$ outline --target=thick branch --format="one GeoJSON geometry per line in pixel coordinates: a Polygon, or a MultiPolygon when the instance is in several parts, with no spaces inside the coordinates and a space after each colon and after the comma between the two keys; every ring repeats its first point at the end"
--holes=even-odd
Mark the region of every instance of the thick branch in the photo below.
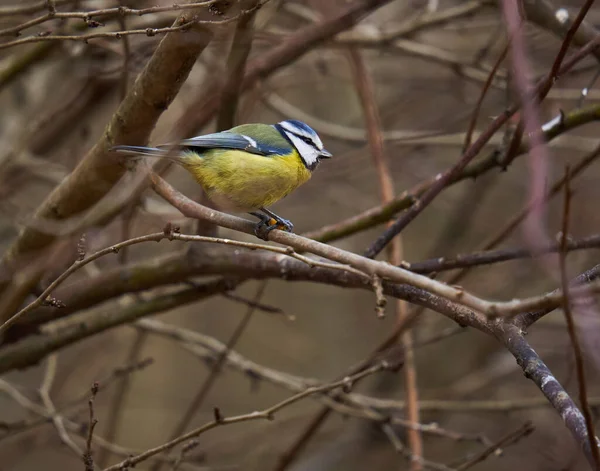
{"type": "Polygon", "coordinates": [[[516,359],[518,364],[523,370],[526,377],[535,383],[558,413],[578,444],[582,449],[588,461],[594,470],[595,465],[588,438],[585,420],[577,406],[535,351],[525,339],[520,329],[514,325],[504,324],[497,324],[496,335],[516,359]]]}
{"type": "MultiPolygon", "coordinates": [[[[62,318],[82,309],[87,309],[125,294],[139,292],[161,286],[186,282],[189,278],[197,276],[224,276],[235,279],[265,279],[272,278],[290,281],[306,281],[348,288],[357,288],[372,291],[371,279],[366,275],[319,267],[312,267],[301,261],[282,255],[257,251],[211,249],[202,251],[189,250],[108,270],[93,278],[80,280],[57,290],[53,295],[65,305],[64,309],[45,307],[29,312],[26,326],[37,325],[62,318]]],[[[383,283],[384,293],[407,301],[426,306],[434,310],[444,310],[452,305],[452,318],[462,325],[483,325],[484,317],[454,303],[448,302],[425,291],[403,284],[383,283]]]]}
{"type": "Polygon", "coordinates": [[[58,332],[45,335],[32,336],[20,342],[4,347],[0,354],[0,374],[11,370],[25,368],[36,364],[47,355],[64,347],[111,328],[137,319],[144,316],[167,310],[196,301],[227,290],[235,286],[230,281],[218,280],[192,288],[181,290],[175,293],[158,297],[148,301],[139,301],[119,310],[118,314],[112,310],[102,311],[81,321],[76,321],[73,325],[58,332]]]}
{"type": "MultiPolygon", "coordinates": [[[[198,56],[208,44],[212,36],[208,30],[200,26],[194,26],[185,34],[168,34],[160,43],[154,54],[113,116],[103,135],[68,178],[63,181],[46,199],[34,214],[38,218],[63,220],[89,209],[109,193],[125,174],[126,168],[117,161],[107,158],[107,151],[113,144],[145,144],[159,117],[172,101],[187,77],[198,56]]],[[[18,307],[39,278],[40,268],[16,286],[12,281],[12,275],[26,256],[30,256],[48,247],[55,240],[54,236],[44,233],[32,228],[25,228],[2,259],[2,277],[0,292],[4,294],[1,306],[1,320],[5,321],[18,307]]],[[[189,22],[198,12],[191,11],[183,14],[176,20],[175,26],[189,22]]]]}

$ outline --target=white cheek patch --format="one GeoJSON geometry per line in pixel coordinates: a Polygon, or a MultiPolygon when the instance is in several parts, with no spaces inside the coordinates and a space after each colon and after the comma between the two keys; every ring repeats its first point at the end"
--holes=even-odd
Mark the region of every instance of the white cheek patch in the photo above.
{"type": "Polygon", "coordinates": [[[318,162],[319,152],[311,145],[306,143],[301,139],[294,135],[286,132],[286,134],[293,144],[301,156],[303,160],[307,167],[310,167],[318,162]]]}

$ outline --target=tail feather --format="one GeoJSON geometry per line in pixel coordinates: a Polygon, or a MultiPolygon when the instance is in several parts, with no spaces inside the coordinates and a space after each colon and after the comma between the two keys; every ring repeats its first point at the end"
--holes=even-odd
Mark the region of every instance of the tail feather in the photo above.
{"type": "Polygon", "coordinates": [[[145,157],[164,158],[185,167],[187,165],[199,158],[199,154],[182,151],[182,149],[174,148],[171,146],[150,147],[122,145],[118,145],[111,148],[110,151],[126,154],[129,154],[128,158],[134,158],[143,156],[145,157]]]}
{"type": "Polygon", "coordinates": [[[151,147],[136,146],[122,145],[111,147],[110,151],[125,153],[141,155],[155,157],[163,157],[167,155],[168,151],[162,149],[151,147]]]}

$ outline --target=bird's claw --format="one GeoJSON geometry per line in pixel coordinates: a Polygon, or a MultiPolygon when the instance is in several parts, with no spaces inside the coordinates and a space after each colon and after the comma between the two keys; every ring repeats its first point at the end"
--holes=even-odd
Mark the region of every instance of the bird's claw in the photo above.
{"type": "Polygon", "coordinates": [[[268,241],[268,236],[271,231],[272,230],[276,228],[276,226],[274,225],[269,225],[264,221],[260,221],[255,227],[254,232],[256,236],[260,239],[267,241],[268,241]]]}
{"type": "Polygon", "coordinates": [[[260,220],[255,227],[254,232],[257,237],[263,240],[268,241],[268,236],[271,231],[276,229],[281,230],[288,232],[293,232],[293,225],[291,221],[281,218],[277,219],[268,217],[260,220]]]}
{"type": "Polygon", "coordinates": [[[288,232],[292,233],[294,227],[292,222],[288,220],[281,218],[280,217],[279,221],[272,219],[272,221],[275,221],[277,227],[275,228],[288,232]]]}

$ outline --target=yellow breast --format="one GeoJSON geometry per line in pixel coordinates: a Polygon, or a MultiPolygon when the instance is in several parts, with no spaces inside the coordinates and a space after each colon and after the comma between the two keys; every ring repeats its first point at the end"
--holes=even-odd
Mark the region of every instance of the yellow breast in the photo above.
{"type": "Polygon", "coordinates": [[[215,150],[201,156],[192,156],[188,155],[183,164],[201,185],[211,200],[222,209],[229,211],[249,211],[257,208],[270,206],[290,193],[310,178],[311,173],[304,165],[299,155],[295,150],[290,154],[283,156],[260,156],[237,150],[215,150]]]}

